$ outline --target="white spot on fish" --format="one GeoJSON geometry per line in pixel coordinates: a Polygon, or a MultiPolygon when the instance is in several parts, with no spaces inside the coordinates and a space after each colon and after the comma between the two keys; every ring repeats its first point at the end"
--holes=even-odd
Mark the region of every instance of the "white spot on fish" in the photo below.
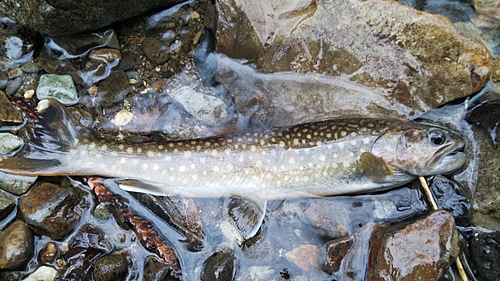
{"type": "Polygon", "coordinates": [[[326,156],[324,155],[320,155],[319,158],[320,161],[326,161],[326,156]]]}
{"type": "Polygon", "coordinates": [[[182,172],[186,171],[186,167],[182,165],[179,167],[179,171],[182,172]]]}
{"type": "Polygon", "coordinates": [[[142,168],[143,170],[147,170],[148,168],[148,164],[144,163],[143,165],[142,163],[142,168]]]}
{"type": "Polygon", "coordinates": [[[154,171],[158,171],[160,167],[159,166],[158,164],[154,164],[153,169],[154,171]]]}
{"type": "Polygon", "coordinates": [[[351,140],[350,144],[353,146],[356,146],[357,143],[356,140],[351,140]]]}
{"type": "Polygon", "coordinates": [[[147,154],[148,157],[153,157],[154,156],[154,152],[152,151],[148,151],[147,154]]]}
{"type": "Polygon", "coordinates": [[[219,172],[219,167],[218,166],[214,166],[212,170],[214,171],[212,172],[219,172]]]}
{"type": "Polygon", "coordinates": [[[127,153],[132,154],[133,152],[133,148],[132,147],[128,147],[127,149],[127,153]]]}
{"type": "Polygon", "coordinates": [[[124,149],[124,145],[123,144],[119,144],[118,147],[121,151],[122,150],[124,149]]]}
{"type": "Polygon", "coordinates": [[[368,138],[364,138],[363,141],[364,144],[368,144],[370,141],[370,139],[368,138]]]}
{"type": "Polygon", "coordinates": [[[198,177],[197,174],[193,174],[192,176],[192,180],[195,181],[199,178],[198,177]]]}
{"type": "Polygon", "coordinates": [[[164,161],[169,162],[173,161],[172,160],[172,157],[170,156],[165,156],[164,161]]]}
{"type": "Polygon", "coordinates": [[[251,145],[250,148],[251,151],[254,152],[257,150],[256,146],[255,145],[251,145]]]}
{"type": "Polygon", "coordinates": [[[126,159],[124,157],[120,157],[119,163],[120,161],[121,164],[125,164],[126,163],[126,159]]]}
{"type": "Polygon", "coordinates": [[[158,150],[163,150],[164,148],[164,146],[162,145],[158,145],[157,149],[158,147],[158,150]]]}
{"type": "Polygon", "coordinates": [[[262,161],[259,160],[255,162],[257,163],[255,164],[257,168],[260,168],[262,165],[262,161]]]}
{"type": "Polygon", "coordinates": [[[139,146],[137,149],[137,153],[142,153],[142,150],[139,146]]]}
{"type": "Polygon", "coordinates": [[[353,151],[352,153],[351,151],[349,154],[350,157],[353,157],[354,155],[353,151]]]}
{"type": "Polygon", "coordinates": [[[197,167],[193,164],[190,164],[190,168],[193,170],[197,167]]]}
{"type": "Polygon", "coordinates": [[[340,142],[337,144],[339,149],[344,149],[344,143],[342,142],[340,142]]]}
{"type": "Polygon", "coordinates": [[[288,162],[290,165],[294,165],[296,163],[295,158],[289,158],[288,162]]]}

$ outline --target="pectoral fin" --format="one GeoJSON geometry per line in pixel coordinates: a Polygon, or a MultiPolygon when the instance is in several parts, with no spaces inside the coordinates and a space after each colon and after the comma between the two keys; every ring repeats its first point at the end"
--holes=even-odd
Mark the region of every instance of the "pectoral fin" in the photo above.
{"type": "Polygon", "coordinates": [[[117,183],[120,188],[126,191],[131,192],[145,193],[157,196],[162,196],[171,195],[173,194],[167,194],[162,190],[156,186],[147,183],[142,181],[130,179],[115,179],[114,181],[117,183]]]}
{"type": "Polygon", "coordinates": [[[368,177],[373,179],[375,181],[383,181],[386,177],[394,174],[392,169],[382,157],[378,157],[368,152],[364,152],[360,157],[358,164],[360,171],[368,177]]]}
{"type": "Polygon", "coordinates": [[[227,210],[230,216],[233,220],[240,233],[245,240],[249,239],[255,236],[262,224],[265,214],[267,201],[259,198],[253,198],[238,196],[231,196],[228,200],[227,210]]]}

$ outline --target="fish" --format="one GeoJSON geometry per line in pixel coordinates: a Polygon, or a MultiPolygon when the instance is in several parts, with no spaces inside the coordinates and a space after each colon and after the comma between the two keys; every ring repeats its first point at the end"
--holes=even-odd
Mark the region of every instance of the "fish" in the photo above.
{"type": "MultiPolygon", "coordinates": [[[[133,144],[107,141],[91,137],[89,130],[85,128],[57,100],[50,99],[39,102],[39,116],[24,134],[25,146],[17,156],[0,160],[0,171],[14,174],[51,176],[60,175],[71,176],[92,175],[121,180],[124,189],[137,187],[153,194],[166,195],[178,195],[191,198],[223,197],[236,196],[249,199],[257,210],[265,210],[265,201],[292,198],[354,194],[379,191],[400,186],[410,182],[419,176],[425,176],[450,173],[459,169],[465,164],[467,158],[464,152],[465,140],[457,133],[441,127],[391,119],[349,118],[322,121],[283,128],[272,128],[213,138],[133,144]]],[[[258,211],[251,215],[262,218],[262,212],[258,211]]]]}

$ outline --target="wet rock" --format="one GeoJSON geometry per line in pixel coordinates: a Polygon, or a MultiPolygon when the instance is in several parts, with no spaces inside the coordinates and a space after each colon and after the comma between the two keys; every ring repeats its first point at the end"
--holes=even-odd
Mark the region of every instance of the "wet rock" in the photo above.
{"type": "Polygon", "coordinates": [[[106,107],[112,106],[113,104],[121,102],[130,92],[131,90],[129,86],[129,80],[127,76],[124,71],[119,70],[111,71],[109,77],[99,83],[98,88],[98,92],[97,94],[100,99],[101,106],[106,107]]]}
{"type": "Polygon", "coordinates": [[[403,227],[399,225],[387,227],[380,227],[376,229],[371,239],[368,266],[370,280],[411,280],[437,280],[456,258],[459,252],[458,241],[458,235],[455,226],[453,217],[448,213],[444,211],[436,211],[425,218],[418,220],[403,227]]]}
{"type": "Polygon", "coordinates": [[[173,38],[170,40],[165,42],[153,37],[147,37],[144,41],[142,45],[142,49],[149,60],[150,60],[155,64],[159,65],[163,64],[169,60],[170,56],[170,44],[173,40],[173,38]]]}
{"type": "Polygon", "coordinates": [[[22,196],[19,200],[19,209],[20,213],[26,222],[31,225],[36,232],[40,234],[46,235],[55,239],[59,239],[70,233],[79,221],[82,211],[79,206],[80,200],[79,196],[70,188],[63,188],[54,184],[46,182],[39,182],[27,194],[22,196]]]}
{"type": "Polygon", "coordinates": [[[486,48],[475,40],[461,35],[450,22],[443,17],[426,14],[391,1],[298,1],[292,6],[286,1],[274,0],[263,3],[256,1],[217,1],[218,17],[217,42],[216,51],[235,59],[244,59],[264,73],[283,71],[292,71],[302,73],[312,72],[335,76],[341,76],[364,85],[384,89],[389,101],[396,101],[416,110],[415,114],[476,92],[483,87],[487,80],[492,59],[486,48]],[[329,18],[329,25],[324,24],[324,18],[329,18]]]}
{"type": "Polygon", "coordinates": [[[351,234],[352,230],[350,226],[348,213],[346,209],[328,200],[317,200],[311,203],[305,211],[304,214],[309,224],[311,224],[320,235],[327,237],[331,239],[342,237],[351,234]]]}
{"type": "Polygon", "coordinates": [[[0,155],[6,155],[20,148],[23,144],[23,143],[22,139],[21,139],[15,135],[8,133],[0,133],[0,155]]]}
{"type": "Polygon", "coordinates": [[[31,32],[25,29],[18,27],[8,28],[1,33],[0,34],[0,60],[1,58],[0,68],[5,69],[13,68],[18,66],[23,65],[33,60],[33,55],[36,44],[36,36],[31,32]]]}
{"type": "Polygon", "coordinates": [[[470,196],[465,195],[465,189],[459,184],[450,180],[443,176],[435,176],[432,180],[430,187],[436,201],[436,203],[439,209],[448,211],[455,219],[455,223],[460,226],[469,226],[472,220],[472,205],[469,200],[470,196]]]}
{"type": "Polygon", "coordinates": [[[132,113],[126,110],[120,110],[111,121],[114,125],[118,127],[122,127],[126,125],[131,122],[134,116],[132,113]]]}
{"type": "Polygon", "coordinates": [[[460,22],[469,21],[471,17],[475,12],[470,2],[464,1],[442,0],[438,1],[432,1],[425,4],[421,10],[428,13],[435,14],[439,14],[445,16],[453,22],[460,22]]]}
{"type": "Polygon", "coordinates": [[[5,89],[5,93],[9,96],[10,96],[14,95],[19,88],[20,88],[23,83],[23,78],[21,77],[17,77],[14,79],[9,81],[5,89]]]}
{"type": "Polygon", "coordinates": [[[376,90],[336,77],[321,76],[313,74],[298,74],[289,72],[266,74],[256,72],[253,68],[242,65],[236,61],[221,55],[217,55],[217,80],[225,85],[234,97],[236,106],[241,113],[270,125],[277,126],[286,126],[341,117],[353,117],[366,116],[382,118],[393,117],[408,118],[411,112],[409,108],[395,101],[390,102],[384,98],[381,90],[376,90]]]}
{"type": "Polygon", "coordinates": [[[311,268],[309,267],[314,267],[319,268],[319,260],[320,252],[318,248],[314,245],[310,244],[306,244],[294,249],[291,251],[284,254],[285,258],[291,262],[295,264],[304,271],[306,272],[311,268]]]}
{"type": "Polygon", "coordinates": [[[477,271],[476,273],[483,279],[481,280],[489,281],[500,280],[500,231],[489,233],[481,233],[476,235],[471,239],[470,244],[470,255],[473,262],[477,271]]]}
{"type": "Polygon", "coordinates": [[[62,256],[65,261],[65,267],[61,269],[68,281],[69,280],[90,280],[92,266],[97,259],[110,251],[112,247],[107,240],[105,240],[103,231],[89,224],[85,224],[74,237],[69,244],[68,249],[62,256]]]}
{"type": "Polygon", "coordinates": [[[125,275],[127,274],[128,270],[128,261],[124,258],[122,254],[116,253],[107,255],[102,257],[96,260],[93,269],[93,276],[96,281],[109,281],[122,280],[125,275]]]}
{"type": "Polygon", "coordinates": [[[60,102],[66,105],[75,105],[78,101],[78,94],[75,87],[72,77],[69,75],[43,74],[40,79],[36,92],[37,98],[40,100],[50,98],[55,98],[60,102]]]}
{"type": "Polygon", "coordinates": [[[0,90],[4,90],[7,85],[9,78],[8,80],[7,74],[3,71],[0,70],[0,90]]]}
{"type": "Polygon", "coordinates": [[[498,58],[493,61],[492,68],[491,79],[493,83],[500,86],[500,58],[498,58]]]}
{"type": "Polygon", "coordinates": [[[216,281],[235,280],[239,266],[237,258],[232,251],[228,250],[222,250],[224,251],[219,251],[211,255],[204,263],[204,267],[200,277],[200,281],[216,281]]]}
{"type": "Polygon", "coordinates": [[[2,220],[10,214],[14,208],[17,202],[10,196],[5,192],[1,190],[0,191],[0,220],[2,220]]]}
{"type": "Polygon", "coordinates": [[[119,50],[110,48],[101,48],[99,49],[94,49],[90,52],[88,57],[92,60],[98,61],[101,62],[108,62],[108,63],[116,61],[120,61],[122,57],[121,53],[119,50]]]}
{"type": "Polygon", "coordinates": [[[323,256],[324,256],[324,263],[322,266],[322,270],[330,274],[339,271],[342,261],[345,256],[352,246],[353,242],[353,237],[343,237],[338,239],[327,242],[325,246],[326,252],[323,256]]]}
{"type": "Polygon", "coordinates": [[[16,175],[0,172],[0,188],[8,192],[12,193],[16,195],[21,195],[25,193],[36,180],[38,176],[24,176],[16,175]]]}
{"type": "Polygon", "coordinates": [[[28,262],[28,260],[32,257],[34,248],[34,242],[32,233],[23,221],[17,220],[5,229],[0,232],[0,269],[8,270],[19,269],[28,262]]]}
{"type": "Polygon", "coordinates": [[[473,0],[472,3],[477,13],[489,16],[498,20],[500,20],[500,6],[498,5],[498,1],[494,0],[473,0]]]}
{"type": "Polygon", "coordinates": [[[127,71],[133,69],[136,65],[140,64],[140,56],[136,53],[132,53],[128,52],[123,54],[122,59],[121,59],[119,64],[118,67],[119,70],[127,71]]]}
{"type": "Polygon", "coordinates": [[[51,36],[45,46],[46,51],[53,56],[59,59],[68,59],[81,56],[96,48],[104,47],[108,47],[116,49],[120,48],[117,36],[115,32],[112,28],[106,28],[91,32],[59,36],[51,36]]]}
{"type": "Polygon", "coordinates": [[[111,24],[115,22],[127,19],[155,8],[166,7],[182,2],[177,0],[149,0],[105,1],[87,0],[78,2],[62,0],[38,1],[24,1],[22,5],[18,5],[16,1],[6,0],[1,3],[0,8],[0,12],[20,23],[27,26],[31,29],[44,33],[54,35],[82,33],[82,32],[94,30],[111,24]]]}
{"type": "Polygon", "coordinates": [[[58,246],[53,242],[47,242],[40,251],[39,254],[39,259],[42,264],[52,264],[54,261],[58,253],[58,246]]]}
{"type": "Polygon", "coordinates": [[[66,75],[70,75],[76,83],[80,84],[83,82],[82,78],[78,75],[78,71],[74,66],[69,60],[59,60],[47,57],[41,55],[38,60],[44,70],[50,74],[66,75]]]}
{"type": "Polygon", "coordinates": [[[234,111],[225,102],[218,98],[194,90],[189,87],[185,86],[171,93],[170,94],[176,102],[180,103],[187,112],[201,121],[210,125],[222,125],[227,122],[233,117],[234,111]]]}
{"type": "Polygon", "coordinates": [[[48,266],[41,266],[27,277],[21,280],[24,281],[54,281],[57,275],[57,270],[52,267],[48,266]]]}
{"type": "Polygon", "coordinates": [[[168,279],[169,273],[169,269],[167,265],[163,262],[154,257],[148,257],[145,266],[143,278],[143,281],[156,280],[165,281],[167,277],[168,279]]]}

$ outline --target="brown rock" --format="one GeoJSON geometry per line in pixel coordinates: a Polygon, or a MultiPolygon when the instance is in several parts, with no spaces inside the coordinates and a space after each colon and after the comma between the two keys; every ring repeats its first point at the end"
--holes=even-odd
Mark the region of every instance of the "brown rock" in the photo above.
{"type": "Polygon", "coordinates": [[[20,124],[24,121],[23,120],[20,114],[12,104],[6,94],[2,91],[0,91],[0,108],[3,110],[0,110],[0,125],[5,124],[20,124]]]}
{"type": "Polygon", "coordinates": [[[116,61],[117,62],[121,60],[122,56],[120,50],[109,48],[102,48],[98,49],[94,49],[89,53],[89,57],[91,60],[95,60],[101,62],[112,62],[116,61]]]}
{"type": "Polygon", "coordinates": [[[398,225],[387,227],[382,226],[375,230],[370,243],[369,258],[368,266],[369,270],[369,280],[437,280],[456,258],[459,252],[458,240],[458,236],[453,218],[450,214],[444,211],[437,211],[424,218],[407,225],[402,228],[398,225]]]}
{"type": "Polygon", "coordinates": [[[0,233],[0,269],[5,269],[9,270],[18,269],[27,263],[33,254],[34,244],[33,236],[31,232],[24,222],[17,220],[1,232],[0,233]]]}
{"type": "Polygon", "coordinates": [[[81,213],[80,207],[78,205],[80,200],[78,195],[70,188],[63,188],[54,184],[46,182],[38,182],[27,194],[20,197],[19,202],[19,207],[20,213],[25,221],[32,226],[35,232],[57,239],[63,238],[66,234],[70,233],[79,221],[81,213]]]}
{"type": "Polygon", "coordinates": [[[128,263],[126,259],[120,254],[110,254],[100,258],[95,262],[93,272],[94,279],[97,281],[109,281],[120,280],[124,277],[128,270],[128,263]]]}
{"type": "Polygon", "coordinates": [[[341,264],[342,260],[343,260],[347,253],[351,248],[353,244],[353,237],[344,237],[327,242],[325,246],[326,250],[326,258],[325,262],[322,267],[323,271],[327,272],[331,274],[335,272],[339,271],[341,264]]]}
{"type": "Polygon", "coordinates": [[[440,16],[427,14],[390,1],[360,1],[356,0],[340,1],[297,1],[294,7],[284,0],[259,1],[255,0],[217,1],[218,16],[217,43],[216,50],[233,58],[246,60],[262,72],[294,71],[300,73],[312,72],[341,77],[369,86],[385,89],[388,100],[395,100],[409,107],[422,111],[477,92],[487,81],[491,64],[491,56],[486,48],[476,40],[461,35],[447,18],[440,16]]]}

